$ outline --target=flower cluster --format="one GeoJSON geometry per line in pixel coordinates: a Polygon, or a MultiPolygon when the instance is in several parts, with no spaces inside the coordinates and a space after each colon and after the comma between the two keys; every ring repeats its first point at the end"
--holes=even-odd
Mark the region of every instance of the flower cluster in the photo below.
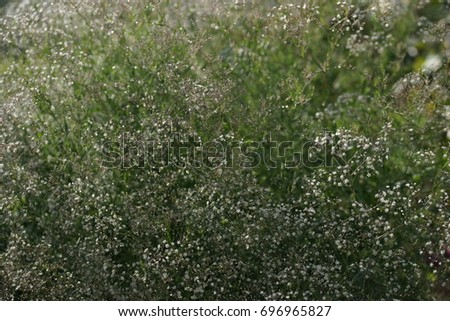
{"type": "Polygon", "coordinates": [[[0,300],[386,300],[449,299],[450,262],[449,143],[448,42],[444,1],[341,1],[336,4],[320,0],[310,0],[299,3],[234,1],[219,4],[213,1],[87,1],[32,1],[27,5],[10,7],[0,19],[0,105],[2,125],[0,170],[3,181],[0,200],[0,300]],[[185,166],[164,160],[167,151],[164,143],[152,145],[153,166],[131,166],[143,158],[140,142],[173,142],[182,151],[176,161],[181,162],[202,143],[214,141],[226,146],[246,147],[236,154],[239,161],[226,164],[207,159],[199,166],[185,166]],[[293,148],[279,147],[280,156],[295,162],[307,158],[308,166],[267,165],[243,166],[255,141],[261,154],[274,149],[273,141],[292,143],[293,148]],[[104,166],[123,154],[125,166],[104,166]],[[109,143],[130,140],[126,147],[109,143]]]}

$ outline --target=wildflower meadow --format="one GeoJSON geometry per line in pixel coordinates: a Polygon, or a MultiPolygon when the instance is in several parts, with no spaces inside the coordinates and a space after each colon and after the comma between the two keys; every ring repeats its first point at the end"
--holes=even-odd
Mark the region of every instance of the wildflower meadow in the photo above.
{"type": "Polygon", "coordinates": [[[0,300],[450,300],[450,94],[449,87],[450,29],[450,3],[445,0],[300,0],[296,1],[124,0],[0,1],[0,117],[1,121],[0,256],[0,300]]]}

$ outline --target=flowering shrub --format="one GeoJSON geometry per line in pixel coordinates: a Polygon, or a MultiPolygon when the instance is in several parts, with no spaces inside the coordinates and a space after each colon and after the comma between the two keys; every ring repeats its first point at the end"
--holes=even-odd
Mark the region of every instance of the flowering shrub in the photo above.
{"type": "Polygon", "coordinates": [[[209,1],[41,1],[7,8],[0,22],[0,95],[2,127],[2,184],[0,206],[0,300],[384,300],[448,299],[450,295],[450,227],[449,176],[450,104],[448,69],[450,46],[448,3],[442,0],[378,1],[304,1],[293,3],[262,1],[257,5],[242,1],[220,3],[209,1]],[[224,156],[216,150],[219,146],[232,146],[224,156]]]}

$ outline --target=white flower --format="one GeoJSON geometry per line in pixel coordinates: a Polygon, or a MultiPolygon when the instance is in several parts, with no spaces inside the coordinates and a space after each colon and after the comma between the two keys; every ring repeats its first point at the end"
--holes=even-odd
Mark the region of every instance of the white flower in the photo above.
{"type": "Polygon", "coordinates": [[[431,73],[437,71],[442,65],[442,60],[440,56],[435,54],[431,54],[429,55],[428,55],[422,67],[422,70],[426,73],[431,73]]]}

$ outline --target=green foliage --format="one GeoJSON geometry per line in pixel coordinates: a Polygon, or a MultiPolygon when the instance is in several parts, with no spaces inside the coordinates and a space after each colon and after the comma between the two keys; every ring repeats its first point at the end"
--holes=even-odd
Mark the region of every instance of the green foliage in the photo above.
{"type": "Polygon", "coordinates": [[[442,254],[450,245],[449,168],[450,106],[448,61],[450,44],[447,30],[450,17],[444,1],[358,1],[336,2],[314,0],[291,4],[277,1],[277,6],[188,1],[97,1],[44,1],[11,11],[0,20],[0,100],[2,111],[2,183],[0,207],[0,300],[314,300],[449,299],[449,263],[442,254]],[[199,149],[199,143],[241,147],[227,164],[202,153],[201,166],[183,161],[199,149]],[[273,165],[266,157],[273,143],[292,142],[293,149],[278,150],[273,165]],[[164,142],[170,142],[184,152],[167,161],[164,142]],[[247,153],[255,147],[262,162],[250,167],[247,153]],[[156,142],[148,152],[157,161],[150,164],[141,151],[156,142]]]}

